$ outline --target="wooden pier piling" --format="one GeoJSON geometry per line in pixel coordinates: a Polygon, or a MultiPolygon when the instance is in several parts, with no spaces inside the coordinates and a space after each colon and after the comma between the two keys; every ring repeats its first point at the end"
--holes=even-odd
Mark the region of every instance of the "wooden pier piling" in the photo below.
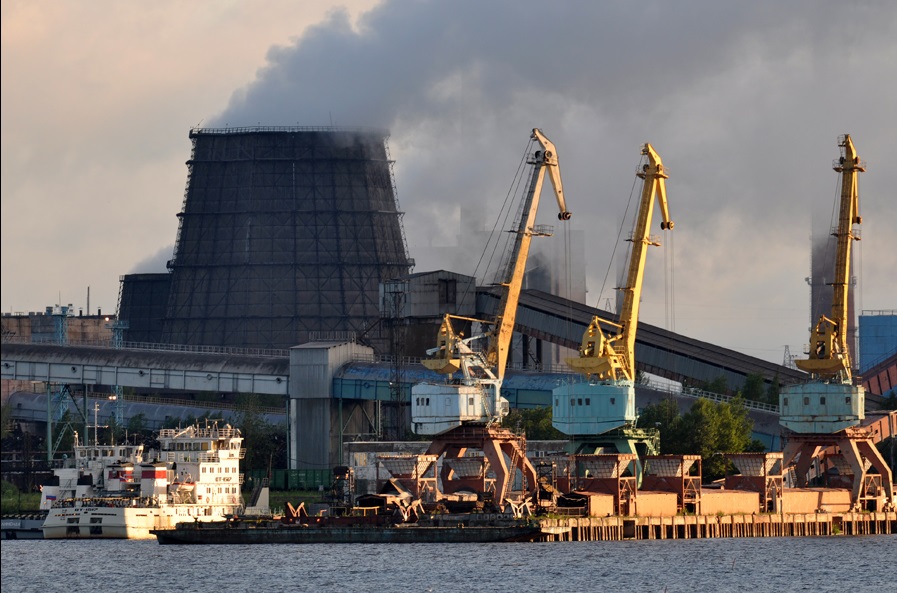
{"type": "Polygon", "coordinates": [[[789,514],[715,515],[681,515],[662,517],[626,517],[616,516],[593,518],[583,517],[539,519],[540,525],[558,533],[544,535],[544,541],[612,541],[628,539],[645,540],[768,537],[801,537],[847,535],[874,535],[897,534],[897,512],[884,512],[789,514]]]}

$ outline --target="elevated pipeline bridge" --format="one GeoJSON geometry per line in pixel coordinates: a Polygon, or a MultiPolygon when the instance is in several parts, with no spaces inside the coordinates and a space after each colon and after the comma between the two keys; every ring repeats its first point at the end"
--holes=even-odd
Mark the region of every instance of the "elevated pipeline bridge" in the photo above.
{"type": "MultiPolygon", "coordinates": [[[[234,348],[216,349],[154,344],[127,345],[123,348],[98,347],[75,344],[61,345],[22,342],[4,338],[2,346],[2,379],[95,385],[105,385],[162,390],[208,391],[289,395],[290,350],[251,351],[234,348]]],[[[749,374],[761,375],[767,382],[793,383],[805,381],[809,377],[800,371],[640,322],[635,351],[637,370],[692,386],[711,382],[723,376],[730,388],[739,389],[749,374]]],[[[536,290],[524,290],[521,296],[515,329],[523,335],[573,349],[578,348],[583,333],[594,315],[613,320],[615,316],[607,312],[536,290]]],[[[497,290],[479,289],[477,296],[477,317],[492,317],[501,298],[497,290]]],[[[417,366],[414,359],[405,359],[405,369],[417,366]]],[[[567,369],[544,369],[564,375],[567,369]]]]}
{"type": "MultiPolygon", "coordinates": [[[[184,406],[184,392],[248,393],[278,395],[291,405],[284,407],[296,455],[314,448],[321,449],[307,456],[314,466],[340,465],[339,446],[345,440],[377,433],[373,425],[380,404],[395,402],[394,370],[397,360],[376,358],[367,348],[355,346],[350,357],[335,362],[320,353],[339,349],[345,344],[331,343],[306,344],[287,351],[243,352],[236,349],[221,352],[178,346],[145,345],[141,347],[125,344],[118,348],[77,345],[31,344],[5,340],[1,347],[0,368],[4,380],[44,383],[49,386],[82,385],[86,388],[117,385],[160,396],[158,401],[123,401],[129,411],[145,405],[184,406]]],[[[682,343],[684,352],[668,359],[689,370],[673,376],[670,364],[662,376],[701,377],[694,370],[709,366],[708,376],[717,376],[726,369],[746,374],[766,370],[775,376],[774,365],[647,326],[646,337],[655,331],[664,340],[682,343]]],[[[550,405],[552,389],[560,383],[578,379],[577,375],[547,371],[509,370],[502,391],[513,407],[530,408],[550,405]]],[[[562,316],[549,308],[566,305],[530,292],[524,295],[521,329],[531,328],[545,336],[567,335],[569,345],[577,330],[551,328],[551,324],[561,324],[562,316]]],[[[719,401],[723,396],[675,386],[640,385],[637,389],[637,403],[641,408],[666,398],[675,399],[682,411],[689,409],[697,396],[719,401]]],[[[754,422],[754,435],[773,451],[782,447],[777,407],[755,402],[746,402],[754,422]]],[[[403,359],[400,389],[405,401],[409,401],[411,384],[440,378],[413,359],[403,359]]],[[[647,339],[640,352],[660,351],[662,346],[647,339]]],[[[579,316],[583,327],[595,310],[582,307],[579,316]]],[[[33,409],[30,419],[37,420],[33,409]]]]}
{"type": "MultiPolygon", "coordinates": [[[[692,385],[706,384],[723,376],[731,389],[740,389],[749,374],[761,375],[767,384],[775,381],[785,384],[807,381],[808,375],[804,372],[695,339],[648,324],[639,322],[635,349],[636,369],[671,380],[692,385]]],[[[569,348],[578,349],[584,332],[594,316],[615,321],[617,315],[537,290],[524,290],[520,299],[515,330],[525,335],[569,348]]],[[[479,289],[477,296],[477,315],[488,317],[494,314],[500,300],[500,292],[490,289],[479,289]]],[[[602,328],[614,334],[617,328],[606,325],[602,328]]]]}

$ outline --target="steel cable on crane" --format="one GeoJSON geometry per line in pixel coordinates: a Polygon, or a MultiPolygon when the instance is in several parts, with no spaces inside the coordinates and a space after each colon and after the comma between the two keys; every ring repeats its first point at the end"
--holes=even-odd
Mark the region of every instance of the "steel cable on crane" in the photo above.
{"type": "Polygon", "coordinates": [[[674,251],[674,235],[671,228],[668,241],[669,249],[666,248],[667,243],[664,243],[664,247],[665,297],[665,312],[667,329],[672,332],[675,331],[675,305],[674,264],[675,260],[674,251]]]}
{"type": "MultiPolygon", "coordinates": [[[[835,187],[834,191],[834,195],[828,228],[826,235],[823,257],[823,265],[825,270],[832,270],[835,266],[835,257],[837,249],[837,239],[832,231],[837,228],[838,224],[839,210],[841,194],[841,180],[839,175],[834,182],[835,187]]],[[[815,323],[815,320],[811,309],[811,324],[815,323]]],[[[829,311],[822,312],[827,315],[829,311]]]]}
{"type": "MultiPolygon", "coordinates": [[[[563,295],[567,300],[567,306],[568,310],[565,322],[565,332],[569,335],[573,334],[572,322],[573,310],[572,304],[573,298],[572,290],[571,263],[571,248],[572,234],[568,225],[562,225],[564,237],[564,285],[565,295],[563,295]]],[[[554,361],[553,359],[550,366],[554,367],[554,361]]]]}
{"type": "MultiPolygon", "coordinates": [[[[615,260],[616,249],[620,242],[620,239],[628,217],[628,213],[632,202],[634,192],[639,178],[636,176],[633,181],[623,218],[622,218],[607,269],[603,280],[596,307],[600,309],[601,299],[605,289],[608,276],[615,260]]],[[[641,170],[641,165],[645,162],[645,157],[640,157],[638,169],[641,170]]]]}
{"type": "MultiPolygon", "coordinates": [[[[493,225],[489,232],[489,236],[483,248],[474,270],[474,277],[478,278],[484,260],[489,253],[483,272],[484,280],[492,265],[496,254],[499,250],[499,241],[496,231],[501,225],[506,225],[510,212],[509,203],[513,203],[513,197],[516,196],[523,178],[523,172],[534,141],[531,137],[527,142],[523,155],[519,162],[517,170],[493,225]]],[[[495,274],[501,274],[500,268],[495,274]]],[[[499,282],[505,280],[500,278],[499,282]]]]}
{"type": "MultiPolygon", "coordinates": [[[[862,282],[863,278],[862,269],[862,241],[858,240],[852,249],[857,255],[857,263],[855,267],[856,286],[854,290],[855,298],[854,311],[858,311],[862,314],[863,309],[862,302],[862,282]]],[[[861,177],[856,175],[857,194],[858,198],[861,194],[859,186],[861,177]]],[[[858,350],[858,344],[854,343],[854,347],[858,350]]],[[[858,365],[858,359],[853,365],[858,365]]],[[[859,217],[859,211],[855,214],[859,217]]]]}

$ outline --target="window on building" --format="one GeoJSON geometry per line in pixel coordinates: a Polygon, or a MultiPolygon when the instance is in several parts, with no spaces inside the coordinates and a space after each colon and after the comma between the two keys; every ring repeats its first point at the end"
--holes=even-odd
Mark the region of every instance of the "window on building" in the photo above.
{"type": "Polygon", "coordinates": [[[452,279],[439,279],[439,305],[456,304],[457,292],[457,281],[452,279]]]}

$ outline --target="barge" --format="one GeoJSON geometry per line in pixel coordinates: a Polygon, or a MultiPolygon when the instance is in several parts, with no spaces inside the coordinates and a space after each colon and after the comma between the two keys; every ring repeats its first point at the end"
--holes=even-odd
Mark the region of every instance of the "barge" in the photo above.
{"type": "Polygon", "coordinates": [[[46,512],[33,512],[29,513],[23,513],[3,515],[0,521],[0,539],[5,540],[28,539],[43,539],[43,535],[42,526],[46,517],[46,512]]]}
{"type": "Polygon", "coordinates": [[[542,541],[547,535],[537,522],[525,521],[460,521],[453,524],[449,521],[408,523],[385,523],[378,521],[340,521],[333,519],[320,522],[287,523],[277,518],[242,518],[218,522],[182,522],[171,528],[151,530],[160,544],[293,544],[382,543],[473,543],[542,541]]]}

